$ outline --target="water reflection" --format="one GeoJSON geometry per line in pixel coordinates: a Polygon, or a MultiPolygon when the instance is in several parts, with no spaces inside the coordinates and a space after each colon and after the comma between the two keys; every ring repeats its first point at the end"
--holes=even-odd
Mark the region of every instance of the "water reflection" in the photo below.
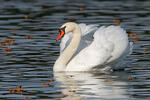
{"type": "MultiPolygon", "coordinates": [[[[92,99],[92,100],[97,98],[98,100],[101,98],[106,100],[109,99],[116,99],[120,98],[121,99],[125,99],[129,98],[127,94],[127,82],[121,80],[119,74],[122,76],[122,72],[118,74],[119,75],[115,75],[100,73],[68,73],[63,72],[65,73],[54,73],[54,76],[57,82],[61,83],[56,85],[59,85],[57,86],[62,88],[61,90],[63,94],[67,94],[68,96],[63,100],[71,100],[92,99]]],[[[125,73],[123,76],[127,76],[125,73]]]]}

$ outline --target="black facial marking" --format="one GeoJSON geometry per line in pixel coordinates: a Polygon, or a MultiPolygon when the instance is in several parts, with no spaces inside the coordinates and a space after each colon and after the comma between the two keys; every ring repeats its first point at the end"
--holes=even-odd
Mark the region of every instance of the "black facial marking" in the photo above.
{"type": "Polygon", "coordinates": [[[59,33],[61,29],[62,30],[63,30],[65,34],[65,30],[66,26],[65,26],[59,29],[59,33]]]}

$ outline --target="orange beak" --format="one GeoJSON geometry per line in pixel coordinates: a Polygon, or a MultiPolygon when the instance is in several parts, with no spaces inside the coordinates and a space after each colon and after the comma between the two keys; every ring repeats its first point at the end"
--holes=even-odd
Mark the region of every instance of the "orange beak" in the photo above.
{"type": "Polygon", "coordinates": [[[56,40],[58,40],[63,36],[64,36],[65,33],[64,30],[60,29],[59,34],[56,40]]]}

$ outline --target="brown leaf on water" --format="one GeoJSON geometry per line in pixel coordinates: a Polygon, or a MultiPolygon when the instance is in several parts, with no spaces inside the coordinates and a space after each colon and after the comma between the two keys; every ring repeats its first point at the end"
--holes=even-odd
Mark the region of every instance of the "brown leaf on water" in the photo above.
{"type": "Polygon", "coordinates": [[[26,19],[30,18],[26,15],[23,17],[26,19]]]}
{"type": "Polygon", "coordinates": [[[61,100],[61,98],[56,99],[59,100],[61,100]]]}
{"type": "Polygon", "coordinates": [[[128,80],[133,80],[133,78],[132,77],[128,77],[127,81],[128,80]]]}
{"type": "Polygon", "coordinates": [[[33,95],[35,93],[29,92],[28,93],[29,95],[33,95]]]}
{"type": "Polygon", "coordinates": [[[9,46],[9,43],[5,42],[7,43],[3,43],[7,46],[9,46]]]}
{"type": "Polygon", "coordinates": [[[29,100],[29,97],[27,96],[25,96],[25,100],[29,100]]]}
{"type": "Polygon", "coordinates": [[[128,36],[131,37],[136,37],[136,33],[129,33],[128,36]]]}
{"type": "Polygon", "coordinates": [[[2,41],[1,43],[0,41],[0,46],[3,45],[2,41]]]}
{"type": "Polygon", "coordinates": [[[16,89],[18,93],[22,93],[24,91],[22,87],[19,85],[15,87],[17,88],[16,89]]]}
{"type": "Polygon", "coordinates": [[[48,80],[48,82],[52,82],[54,80],[48,80]]]}
{"type": "Polygon", "coordinates": [[[11,39],[10,41],[14,41],[16,39],[12,38],[11,39]]]}
{"type": "Polygon", "coordinates": [[[137,41],[142,40],[138,37],[136,37],[136,39],[137,41]]]}
{"type": "Polygon", "coordinates": [[[42,83],[42,86],[46,87],[44,86],[49,86],[49,84],[47,83],[42,83]]]}
{"type": "Polygon", "coordinates": [[[83,7],[80,7],[80,11],[83,11],[83,7]]]}
{"type": "Polygon", "coordinates": [[[11,37],[10,42],[11,47],[13,45],[13,41],[16,39],[12,38],[11,37]]]}
{"type": "Polygon", "coordinates": [[[11,52],[12,50],[8,48],[5,48],[4,51],[7,52],[11,52]]]}
{"type": "Polygon", "coordinates": [[[144,48],[143,53],[147,53],[149,51],[145,49],[144,48]]]}
{"type": "Polygon", "coordinates": [[[131,37],[132,36],[129,32],[128,35],[128,37],[131,37]]]}
{"type": "Polygon", "coordinates": [[[9,89],[10,93],[23,93],[24,92],[23,88],[19,85],[15,87],[17,88],[15,89],[11,88],[9,89]]]}
{"type": "Polygon", "coordinates": [[[12,88],[10,88],[9,91],[11,94],[16,92],[16,90],[12,88]]]}
{"type": "Polygon", "coordinates": [[[16,39],[12,38],[8,38],[4,40],[2,41],[4,42],[0,42],[0,45],[5,45],[6,46],[13,45],[13,41],[16,39]]]}
{"type": "Polygon", "coordinates": [[[24,91],[23,88],[18,88],[17,91],[18,93],[22,93],[24,91]]]}
{"type": "Polygon", "coordinates": [[[5,42],[0,42],[1,47],[3,45],[5,45],[5,42]]]}
{"type": "Polygon", "coordinates": [[[118,25],[120,25],[120,20],[114,19],[113,21],[118,25]]]}
{"type": "Polygon", "coordinates": [[[34,37],[30,36],[24,36],[25,39],[32,39],[34,37]]]}
{"type": "Polygon", "coordinates": [[[9,31],[11,32],[9,33],[13,33],[17,31],[13,29],[9,31]]]}
{"type": "Polygon", "coordinates": [[[105,82],[112,82],[112,80],[110,80],[106,79],[105,82]]]}
{"type": "Polygon", "coordinates": [[[135,26],[135,24],[130,24],[130,26],[135,26]]]}

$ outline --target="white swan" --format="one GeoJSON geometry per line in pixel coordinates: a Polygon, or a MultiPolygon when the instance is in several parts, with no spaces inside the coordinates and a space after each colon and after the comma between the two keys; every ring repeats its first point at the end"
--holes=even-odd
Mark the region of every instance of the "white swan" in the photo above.
{"type": "Polygon", "coordinates": [[[97,25],[91,25],[79,24],[79,25],[73,22],[67,22],[61,26],[59,35],[57,38],[57,40],[64,36],[61,42],[60,47],[61,47],[60,51],[60,55],[56,61],[54,65],[53,69],[55,72],[60,71],[91,71],[95,69],[96,70],[106,69],[107,67],[112,69],[119,68],[118,65],[121,60],[122,59],[131,52],[132,46],[132,44],[128,42],[128,37],[125,30],[124,30],[118,26],[109,26],[107,27],[103,26],[97,29],[97,25]],[[92,34],[93,36],[94,38],[93,40],[92,38],[92,34]],[[94,36],[92,33],[92,32],[94,33],[94,36]]]}

